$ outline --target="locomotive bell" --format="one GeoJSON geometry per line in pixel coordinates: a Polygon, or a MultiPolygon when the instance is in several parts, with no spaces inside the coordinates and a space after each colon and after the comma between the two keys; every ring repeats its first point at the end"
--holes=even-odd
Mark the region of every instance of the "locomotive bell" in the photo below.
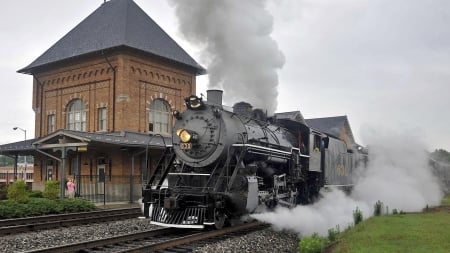
{"type": "Polygon", "coordinates": [[[202,100],[203,99],[193,95],[190,96],[185,98],[185,103],[187,107],[193,110],[197,110],[202,109],[204,108],[204,104],[202,100]]]}

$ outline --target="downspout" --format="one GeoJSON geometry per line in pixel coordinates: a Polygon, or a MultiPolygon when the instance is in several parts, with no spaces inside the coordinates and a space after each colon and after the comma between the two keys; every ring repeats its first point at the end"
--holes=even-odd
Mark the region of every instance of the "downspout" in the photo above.
{"type": "Polygon", "coordinates": [[[134,163],[135,155],[131,152],[129,153],[132,153],[131,158],[131,167],[130,184],[130,196],[129,203],[133,203],[133,199],[134,187],[133,188],[134,182],[134,163]]]}
{"type": "Polygon", "coordinates": [[[101,52],[109,66],[112,69],[113,73],[113,102],[111,107],[112,111],[112,131],[109,132],[114,132],[115,130],[115,113],[116,91],[116,68],[114,67],[113,66],[107,57],[104,53],[103,49],[101,52]]]}

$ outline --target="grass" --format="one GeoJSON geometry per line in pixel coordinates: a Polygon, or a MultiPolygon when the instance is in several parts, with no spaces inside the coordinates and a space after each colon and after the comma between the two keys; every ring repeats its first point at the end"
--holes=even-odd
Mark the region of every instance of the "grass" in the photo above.
{"type": "MultiPolygon", "coordinates": [[[[444,207],[432,211],[421,213],[412,213],[372,217],[352,228],[340,234],[337,243],[327,252],[340,253],[358,253],[415,252],[421,252],[446,253],[450,252],[450,211],[448,207],[444,207]]],[[[450,195],[444,198],[442,202],[443,206],[450,206],[450,195]]]]}

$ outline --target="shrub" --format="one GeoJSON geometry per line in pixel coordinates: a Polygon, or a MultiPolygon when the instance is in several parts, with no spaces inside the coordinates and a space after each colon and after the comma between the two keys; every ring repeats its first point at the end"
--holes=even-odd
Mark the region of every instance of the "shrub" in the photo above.
{"type": "Polygon", "coordinates": [[[320,236],[316,233],[315,232],[312,236],[304,237],[302,237],[299,243],[298,249],[300,253],[318,253],[322,252],[325,248],[328,242],[326,238],[320,236]]]}
{"type": "Polygon", "coordinates": [[[0,201],[0,219],[11,218],[17,218],[29,216],[34,216],[50,214],[63,213],[90,211],[95,210],[96,206],[92,202],[82,199],[75,199],[53,200],[45,198],[30,198],[26,204],[17,202],[12,200],[6,200],[0,201]]]}
{"type": "Polygon", "coordinates": [[[7,198],[11,200],[13,200],[19,203],[25,203],[28,201],[28,197],[27,188],[26,184],[24,180],[18,180],[16,181],[8,187],[7,192],[7,198]]]}
{"type": "Polygon", "coordinates": [[[0,200],[8,199],[7,198],[7,186],[8,185],[4,184],[0,187],[0,200]]]}
{"type": "Polygon", "coordinates": [[[57,209],[58,205],[57,201],[48,199],[46,198],[30,198],[29,202],[26,204],[25,208],[27,212],[27,216],[36,216],[41,215],[52,214],[57,213],[57,209]]]}
{"type": "Polygon", "coordinates": [[[32,190],[29,194],[28,196],[31,198],[43,198],[43,192],[38,190],[32,190]]]}
{"type": "Polygon", "coordinates": [[[398,210],[397,209],[393,209],[392,211],[394,215],[398,214],[398,210]]]}
{"type": "Polygon", "coordinates": [[[57,210],[59,212],[66,212],[64,213],[71,212],[78,212],[91,211],[96,209],[96,206],[91,202],[83,199],[77,198],[69,198],[58,201],[58,205],[57,210]]]}
{"type": "Polygon", "coordinates": [[[375,203],[374,208],[374,216],[380,216],[382,214],[383,206],[383,202],[382,202],[379,200],[375,203]]]}
{"type": "Polygon", "coordinates": [[[357,207],[355,211],[353,212],[354,224],[356,225],[360,223],[363,219],[363,215],[361,210],[357,207]]]}
{"type": "Polygon", "coordinates": [[[45,184],[45,188],[43,194],[44,197],[53,200],[55,200],[59,197],[60,193],[60,185],[58,181],[54,180],[48,180],[45,184]]]}
{"type": "Polygon", "coordinates": [[[23,208],[24,204],[19,203],[13,200],[4,200],[0,201],[0,218],[4,219],[15,218],[25,217],[27,214],[25,208],[23,208]]]}
{"type": "Polygon", "coordinates": [[[332,228],[328,229],[328,238],[329,242],[334,242],[337,238],[337,237],[340,232],[339,226],[337,226],[336,229],[332,228]]]}

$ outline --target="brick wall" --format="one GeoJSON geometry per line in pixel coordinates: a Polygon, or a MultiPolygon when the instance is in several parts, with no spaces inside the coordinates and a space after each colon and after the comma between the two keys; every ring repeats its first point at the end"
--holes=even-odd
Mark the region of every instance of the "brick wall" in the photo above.
{"type": "Polygon", "coordinates": [[[73,99],[82,99],[86,110],[86,132],[98,132],[98,108],[103,107],[107,108],[108,116],[107,131],[129,130],[143,132],[148,132],[148,118],[149,106],[153,99],[160,98],[166,100],[173,109],[182,110],[184,97],[195,93],[195,75],[178,67],[162,61],[130,52],[123,51],[106,56],[101,56],[75,61],[68,65],[61,65],[35,75],[33,87],[33,108],[35,112],[35,136],[40,137],[48,135],[47,117],[53,113],[56,117],[56,129],[62,129],[67,128],[67,107],[73,99]],[[114,72],[111,66],[115,68],[114,72]]]}

